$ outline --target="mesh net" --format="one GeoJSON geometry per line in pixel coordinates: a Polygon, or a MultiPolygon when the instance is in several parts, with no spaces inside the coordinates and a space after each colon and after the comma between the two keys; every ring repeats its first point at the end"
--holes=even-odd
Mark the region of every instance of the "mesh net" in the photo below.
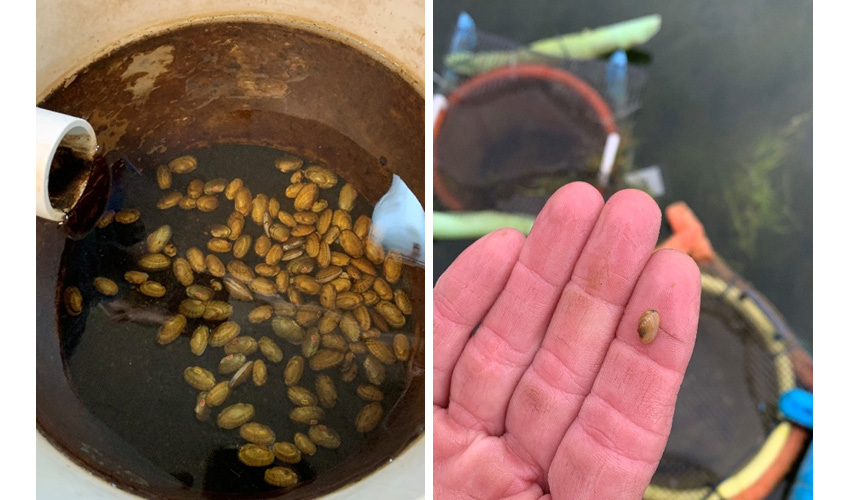
{"type": "MultiPolygon", "coordinates": [[[[476,49],[459,68],[466,72],[461,74],[460,85],[449,94],[449,105],[435,128],[435,190],[443,208],[458,210],[494,210],[537,214],[551,194],[565,183],[579,180],[595,183],[608,133],[618,131],[623,139],[621,149],[628,144],[629,128],[626,118],[638,108],[646,80],[646,71],[637,67],[628,67],[622,90],[614,96],[607,82],[607,60],[577,60],[535,54],[512,40],[478,31],[476,49]]],[[[614,167],[615,173],[626,157],[622,153],[614,167]]]]}
{"type": "Polygon", "coordinates": [[[535,213],[541,209],[549,195],[566,182],[577,180],[592,181],[599,163],[607,134],[601,120],[590,105],[573,89],[560,82],[517,70],[512,76],[469,87],[462,97],[452,102],[435,139],[435,160],[444,183],[455,197],[460,198],[466,209],[496,209],[506,211],[535,213]]]}
{"type": "Polygon", "coordinates": [[[742,470],[758,458],[768,463],[776,459],[775,453],[765,453],[765,444],[783,423],[778,407],[779,395],[799,384],[792,359],[796,343],[786,336],[787,331],[775,316],[766,313],[756,293],[704,272],[702,300],[696,344],[679,394],[669,442],[645,498],[656,500],[668,499],[693,500],[712,498],[732,498],[744,488],[756,482],[759,477],[742,477],[742,470]],[[741,486],[730,487],[729,479],[736,477],[741,486]]]}

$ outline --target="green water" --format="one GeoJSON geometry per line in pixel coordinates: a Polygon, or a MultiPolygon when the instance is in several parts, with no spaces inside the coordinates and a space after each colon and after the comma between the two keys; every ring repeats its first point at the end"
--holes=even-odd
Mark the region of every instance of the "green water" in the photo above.
{"type": "MultiPolygon", "coordinates": [[[[777,306],[801,340],[812,345],[813,182],[812,177],[813,37],[812,2],[755,0],[751,1],[717,0],[629,2],[622,0],[608,2],[533,0],[524,2],[499,0],[453,2],[434,0],[434,61],[439,70],[459,11],[467,11],[480,29],[525,43],[546,37],[656,13],[663,17],[661,30],[650,42],[640,48],[649,76],[641,109],[632,117],[636,142],[634,167],[661,165],[667,193],[657,200],[662,207],[678,199],[687,202],[704,224],[717,253],[777,306]]],[[[435,279],[469,242],[436,243],[435,248],[435,279]]]]}

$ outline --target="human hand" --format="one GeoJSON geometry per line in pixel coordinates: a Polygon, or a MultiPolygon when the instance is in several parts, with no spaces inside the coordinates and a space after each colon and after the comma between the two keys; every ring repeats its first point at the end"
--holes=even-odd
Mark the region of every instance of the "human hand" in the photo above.
{"type": "Polygon", "coordinates": [[[434,497],[440,499],[503,499],[628,500],[641,498],[657,466],[669,436],[676,398],[695,341],[701,293],[699,271],[690,256],[672,249],[653,252],[660,226],[660,209],[646,193],[630,190],[618,192],[605,204],[597,191],[585,183],[572,183],[558,190],[544,207],[527,239],[515,230],[498,230],[473,243],[442,276],[434,288],[434,497]],[[641,313],[651,308],[660,312],[660,328],[654,341],[644,345],[636,330],[641,313]]]}

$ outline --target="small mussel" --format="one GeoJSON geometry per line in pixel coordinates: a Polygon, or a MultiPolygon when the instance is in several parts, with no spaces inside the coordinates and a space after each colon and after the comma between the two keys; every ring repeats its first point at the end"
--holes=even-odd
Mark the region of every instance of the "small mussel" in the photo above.
{"type": "Polygon", "coordinates": [[[207,403],[208,392],[200,392],[196,398],[196,404],[194,410],[195,415],[197,420],[201,421],[205,421],[209,419],[210,413],[209,407],[207,403]]]}
{"type": "Polygon", "coordinates": [[[118,292],[118,285],[113,281],[107,278],[103,277],[96,277],[94,280],[94,285],[97,290],[102,294],[108,296],[115,296],[118,292]]]}
{"type": "Polygon", "coordinates": [[[329,449],[335,449],[339,447],[341,443],[341,439],[338,433],[337,433],[332,429],[324,425],[316,425],[309,428],[308,435],[313,442],[322,447],[329,449]]]}
{"type": "Polygon", "coordinates": [[[258,347],[258,343],[253,337],[247,336],[241,336],[233,339],[223,346],[226,354],[239,354],[250,355],[257,351],[258,347]]]}
{"type": "Polygon", "coordinates": [[[202,356],[208,346],[209,332],[209,328],[205,325],[199,325],[193,332],[190,342],[190,351],[197,356],[202,356]]]}
{"type": "Polygon", "coordinates": [[[139,285],[139,291],[145,295],[155,298],[159,298],[164,296],[167,291],[165,287],[158,282],[149,280],[139,285]]]}
{"type": "Polygon", "coordinates": [[[304,371],[305,361],[303,357],[296,355],[289,359],[284,370],[284,381],[287,386],[292,386],[297,384],[300,380],[304,371]]]}
{"type": "Polygon", "coordinates": [[[367,348],[372,355],[386,365],[391,365],[396,362],[397,359],[393,347],[379,340],[373,339],[369,339],[365,341],[367,348]]]}
{"type": "Polygon", "coordinates": [[[324,412],[320,407],[314,406],[300,406],[293,409],[290,413],[290,419],[294,422],[309,425],[317,425],[325,416],[324,412]]]}
{"type": "Polygon", "coordinates": [[[169,161],[168,167],[172,173],[183,174],[188,173],[194,170],[197,166],[197,161],[195,157],[189,155],[185,155],[174,159],[170,162],[169,161]]]}
{"type": "Polygon", "coordinates": [[[183,314],[178,314],[171,317],[164,322],[159,329],[157,335],[157,342],[162,345],[165,345],[170,343],[177,339],[183,332],[187,324],[187,319],[183,314]]]}
{"type": "Polygon", "coordinates": [[[265,425],[255,422],[250,422],[240,426],[240,436],[247,441],[254,444],[265,446],[272,445],[275,441],[275,435],[271,428],[265,425]]]}
{"type": "Polygon", "coordinates": [[[375,428],[379,424],[383,417],[383,408],[379,402],[371,402],[363,407],[356,417],[355,422],[355,427],[358,432],[365,433],[369,432],[375,428]]]}
{"type": "Polygon", "coordinates": [[[289,442],[275,442],[272,449],[277,459],[288,464],[292,464],[300,462],[301,458],[301,451],[293,444],[289,442]]]}
{"type": "Polygon", "coordinates": [[[213,329],[209,339],[209,345],[215,347],[219,347],[223,346],[233,339],[236,338],[241,330],[240,326],[236,323],[232,321],[227,321],[220,324],[213,329]]]}
{"type": "Polygon", "coordinates": [[[212,300],[215,296],[215,292],[211,288],[201,285],[191,285],[186,288],[186,295],[190,298],[198,300],[205,302],[212,300]]]}
{"type": "Polygon", "coordinates": [[[337,402],[337,392],[332,378],[323,374],[321,374],[316,376],[315,386],[319,404],[323,407],[329,409],[334,407],[337,402]]]}
{"type": "Polygon", "coordinates": [[[234,429],[243,425],[251,421],[254,416],[254,408],[252,404],[237,403],[223,409],[217,418],[217,424],[220,428],[227,429],[234,429]]]}
{"type": "Polygon", "coordinates": [[[641,340],[644,344],[649,344],[656,338],[660,324],[660,316],[658,311],[654,309],[651,309],[644,312],[641,316],[639,320],[637,329],[641,340]]]}
{"type": "Polygon", "coordinates": [[[158,271],[168,269],[171,265],[171,259],[163,254],[157,253],[149,253],[140,257],[138,261],[138,265],[147,271],[158,271]]]}
{"type": "Polygon", "coordinates": [[[206,305],[203,301],[196,299],[185,299],[178,305],[178,311],[188,318],[196,319],[202,317],[204,314],[206,309],[206,305]]]}
{"type": "Polygon", "coordinates": [[[207,394],[206,399],[206,403],[208,407],[214,407],[219,406],[224,403],[231,391],[230,392],[229,382],[224,381],[215,385],[207,394]]]}
{"type": "Polygon", "coordinates": [[[62,295],[65,301],[65,311],[72,316],[78,316],[83,310],[83,296],[80,292],[80,289],[74,286],[69,286],[62,295]]]}
{"type": "Polygon", "coordinates": [[[122,224],[131,224],[135,222],[140,218],[140,214],[139,210],[135,209],[124,209],[116,213],[114,217],[115,221],[122,224]]]}
{"type": "Polygon", "coordinates": [[[196,366],[192,367],[189,367],[184,370],[184,378],[187,383],[194,388],[203,391],[210,391],[215,385],[215,377],[211,372],[203,368],[196,366]]]}
{"type": "Polygon", "coordinates": [[[267,379],[267,368],[264,362],[258,359],[253,362],[252,371],[252,379],[255,386],[262,386],[266,383],[267,379]]]}
{"type": "Polygon", "coordinates": [[[356,392],[358,396],[367,401],[378,402],[382,401],[384,396],[382,391],[376,386],[372,385],[368,385],[362,384],[357,388],[356,392]]]}
{"type": "Polygon", "coordinates": [[[315,394],[314,394],[308,389],[298,386],[292,386],[287,391],[287,396],[294,405],[299,406],[315,406],[318,404],[318,400],[315,394]]]}
{"type": "Polygon", "coordinates": [[[299,432],[295,434],[293,439],[296,446],[300,451],[304,455],[312,456],[318,451],[315,443],[304,433],[299,432]]]}
{"type": "Polygon", "coordinates": [[[344,360],[344,354],[340,351],[329,349],[319,349],[309,360],[310,368],[316,371],[321,371],[338,365],[344,360]]]}
{"type": "Polygon", "coordinates": [[[394,336],[393,341],[393,349],[396,356],[400,361],[406,361],[410,358],[411,347],[409,338],[405,334],[399,333],[394,336]]]}
{"type": "Polygon", "coordinates": [[[261,352],[271,363],[278,363],[282,361],[284,356],[282,349],[271,339],[263,335],[258,341],[258,345],[261,352]]]}
{"type": "Polygon", "coordinates": [[[143,283],[148,280],[149,276],[148,274],[140,271],[131,270],[124,273],[124,277],[127,282],[135,285],[139,285],[143,283]]]}
{"type": "Polygon", "coordinates": [[[220,360],[218,367],[219,374],[229,375],[235,372],[245,364],[246,360],[246,356],[243,354],[229,354],[220,360]]]}
{"type": "Polygon", "coordinates": [[[246,465],[253,467],[260,467],[270,465],[274,462],[275,457],[273,452],[265,446],[261,446],[252,443],[240,447],[238,454],[239,460],[246,465]]]}
{"type": "Polygon", "coordinates": [[[268,484],[279,487],[290,487],[296,485],[298,481],[297,474],[292,469],[285,467],[278,466],[267,469],[264,474],[264,479],[268,484]]]}

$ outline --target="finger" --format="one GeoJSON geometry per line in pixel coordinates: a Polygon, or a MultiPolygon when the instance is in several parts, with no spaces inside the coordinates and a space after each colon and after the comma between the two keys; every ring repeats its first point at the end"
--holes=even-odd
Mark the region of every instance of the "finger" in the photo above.
{"type": "Polygon", "coordinates": [[[503,288],[517,259],[525,238],[519,231],[504,229],[489,234],[479,239],[464,251],[441,276],[434,288],[433,316],[434,334],[433,338],[434,404],[443,407],[447,405],[451,375],[455,364],[472,332],[490,308],[503,288]]]}
{"type": "Polygon", "coordinates": [[[538,348],[564,285],[567,281],[603,206],[601,195],[592,186],[582,183],[572,183],[558,190],[549,200],[537,219],[502,292],[461,354],[452,376],[448,414],[458,422],[469,427],[481,428],[492,435],[502,435],[507,404],[516,385],[538,348]]]}
{"type": "Polygon", "coordinates": [[[575,420],[568,430],[558,449],[550,470],[549,481],[553,497],[579,500],[603,498],[640,499],[649,483],[661,457],[670,431],[676,399],[694,344],[699,314],[700,290],[699,270],[691,258],[677,250],[659,250],[650,259],[626,308],[598,375],[575,420]],[[660,314],[660,328],[653,342],[644,345],[637,332],[637,325],[642,312],[655,308],[660,314]]]}
{"type": "Polygon", "coordinates": [[[541,346],[512,396],[507,415],[506,441],[518,453],[524,452],[544,471],[548,468],[562,438],[581,407],[584,398],[590,391],[594,380],[616,331],[618,322],[657,240],[661,217],[660,210],[652,198],[640,191],[626,190],[616,193],[606,204],[577,264],[570,282],[566,285],[541,346]],[[528,428],[545,429],[545,432],[524,432],[528,428]]]}

